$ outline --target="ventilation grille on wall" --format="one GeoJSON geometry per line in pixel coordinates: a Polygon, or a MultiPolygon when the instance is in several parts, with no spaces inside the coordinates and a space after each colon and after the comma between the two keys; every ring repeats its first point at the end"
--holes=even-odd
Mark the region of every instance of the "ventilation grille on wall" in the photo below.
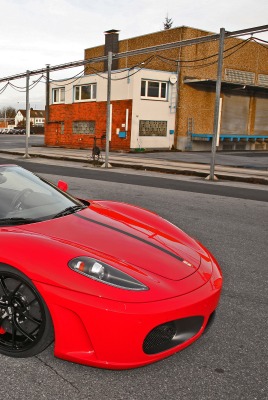
{"type": "Polygon", "coordinates": [[[258,76],[258,83],[259,85],[268,86],[268,75],[260,74],[258,76]]]}
{"type": "Polygon", "coordinates": [[[251,72],[237,70],[229,69],[225,69],[225,79],[230,82],[236,83],[247,84],[247,85],[256,83],[255,82],[255,73],[251,72]]]}

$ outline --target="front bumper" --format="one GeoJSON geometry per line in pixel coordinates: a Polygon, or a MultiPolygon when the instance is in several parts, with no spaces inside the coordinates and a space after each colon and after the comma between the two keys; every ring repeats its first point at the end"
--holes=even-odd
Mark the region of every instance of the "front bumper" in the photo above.
{"type": "Polygon", "coordinates": [[[54,325],[55,335],[55,356],[70,361],[92,366],[114,369],[123,369],[143,366],[167,357],[185,348],[197,339],[204,331],[219,302],[222,280],[220,270],[214,266],[212,276],[209,282],[192,292],[178,297],[160,301],[144,303],[123,303],[84,294],[36,282],[36,286],[45,300],[50,310],[54,325]],[[165,336],[164,347],[151,345],[152,351],[146,351],[146,338],[161,325],[168,326],[163,335],[168,331],[170,345],[166,345],[167,336],[165,336]],[[175,324],[176,331],[173,336],[169,327],[175,324]],[[185,330],[180,333],[180,325],[185,330]]]}

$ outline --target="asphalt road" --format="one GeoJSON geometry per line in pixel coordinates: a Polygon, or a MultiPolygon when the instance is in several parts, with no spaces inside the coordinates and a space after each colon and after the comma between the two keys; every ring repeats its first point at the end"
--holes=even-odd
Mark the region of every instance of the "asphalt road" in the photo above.
{"type": "MultiPolygon", "coordinates": [[[[155,187],[161,189],[168,189],[222,196],[261,201],[268,201],[268,191],[261,188],[257,185],[245,186],[237,184],[233,184],[229,183],[230,186],[218,184],[211,182],[206,182],[202,179],[185,179],[181,178],[177,179],[172,175],[160,174],[144,174],[136,172],[132,174],[125,170],[125,173],[118,169],[108,172],[98,168],[90,168],[82,163],[65,163],[53,161],[50,164],[47,159],[40,162],[35,162],[35,160],[25,160],[21,157],[13,157],[15,163],[33,171],[39,174],[44,173],[53,174],[55,169],[56,162],[58,174],[64,177],[79,177],[94,180],[101,180],[104,182],[108,182],[112,179],[114,182],[124,184],[131,182],[134,185],[149,187],[155,187]]],[[[1,156],[0,163],[4,163],[11,158],[1,156]]]]}
{"type": "Polygon", "coordinates": [[[215,322],[207,334],[185,350],[167,359],[143,368],[124,371],[115,371],[103,370],[70,363],[57,359],[53,355],[53,345],[38,356],[28,359],[11,359],[0,355],[1,370],[0,379],[0,399],[24,400],[41,399],[147,400],[227,400],[263,400],[268,398],[267,384],[268,358],[267,324],[268,310],[267,270],[268,206],[267,188],[259,185],[205,182],[195,178],[183,178],[147,173],[91,170],[82,165],[72,164],[62,166],[59,162],[47,161],[23,160],[9,157],[0,159],[0,163],[5,162],[21,163],[28,168],[55,182],[61,178],[68,182],[70,192],[80,197],[118,200],[136,204],[154,211],[171,221],[199,240],[212,251],[221,265],[224,277],[224,287],[215,322]]]}

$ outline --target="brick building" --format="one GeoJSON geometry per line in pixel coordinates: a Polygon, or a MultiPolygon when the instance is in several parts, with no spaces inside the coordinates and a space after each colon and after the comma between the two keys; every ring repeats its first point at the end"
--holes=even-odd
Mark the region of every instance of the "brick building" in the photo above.
{"type": "MultiPolygon", "coordinates": [[[[162,149],[176,148],[180,150],[210,150],[213,128],[217,66],[218,40],[190,46],[121,58],[113,61],[112,70],[110,148],[125,150],[141,148],[162,149]]],[[[225,39],[221,97],[222,103],[219,149],[267,149],[268,137],[268,50],[267,44],[233,38],[225,39]]],[[[83,77],[78,80],[66,80],[53,83],[50,88],[49,120],[46,126],[45,144],[81,148],[92,147],[94,135],[100,140],[106,135],[107,62],[86,64],[83,77]]],[[[85,60],[102,56],[110,51],[121,53],[132,50],[209,35],[209,32],[187,27],[179,27],[129,39],[119,40],[119,33],[113,30],[106,32],[104,45],[85,50],[85,60]]]]}

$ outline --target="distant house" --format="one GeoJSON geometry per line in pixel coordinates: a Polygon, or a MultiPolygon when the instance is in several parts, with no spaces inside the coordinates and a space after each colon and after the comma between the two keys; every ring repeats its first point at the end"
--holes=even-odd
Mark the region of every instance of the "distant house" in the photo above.
{"type": "MultiPolygon", "coordinates": [[[[30,111],[30,122],[32,126],[37,126],[44,127],[45,121],[45,111],[43,110],[35,110],[31,108],[30,111]]],[[[26,121],[26,110],[18,110],[16,115],[15,118],[15,126],[17,126],[22,123],[26,121]]]]}

